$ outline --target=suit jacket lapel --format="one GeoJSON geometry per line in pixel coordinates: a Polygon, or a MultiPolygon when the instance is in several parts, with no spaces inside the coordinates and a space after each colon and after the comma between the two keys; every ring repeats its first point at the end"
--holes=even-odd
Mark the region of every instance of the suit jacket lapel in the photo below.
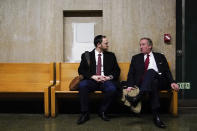
{"type": "Polygon", "coordinates": [[[107,64],[105,63],[107,63],[106,59],[107,61],[107,56],[105,50],[103,53],[103,71],[105,71],[105,67],[107,64]]]}
{"type": "Polygon", "coordinates": [[[144,66],[143,67],[143,71],[145,68],[144,54],[142,53],[141,52],[140,59],[140,64],[143,64],[144,66]]]}
{"type": "Polygon", "coordinates": [[[95,49],[91,51],[91,52],[90,58],[91,62],[92,67],[91,65],[92,71],[95,71],[92,73],[96,74],[96,66],[95,53],[95,49]]]}
{"type": "Polygon", "coordinates": [[[144,54],[142,53],[140,57],[141,64],[142,63],[146,64],[145,63],[144,58],[144,54]]]}

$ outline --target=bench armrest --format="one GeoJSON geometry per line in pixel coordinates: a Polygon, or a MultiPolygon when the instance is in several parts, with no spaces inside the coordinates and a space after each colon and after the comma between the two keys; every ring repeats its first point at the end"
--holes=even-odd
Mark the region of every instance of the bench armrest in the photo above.
{"type": "Polygon", "coordinates": [[[57,83],[51,87],[51,116],[54,117],[56,116],[56,98],[55,93],[56,89],[60,88],[60,86],[59,82],[55,82],[57,83]]]}

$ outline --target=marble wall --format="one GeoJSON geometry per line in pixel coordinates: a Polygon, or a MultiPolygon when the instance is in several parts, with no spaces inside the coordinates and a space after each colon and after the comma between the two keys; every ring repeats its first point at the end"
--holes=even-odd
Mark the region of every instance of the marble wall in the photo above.
{"type": "Polygon", "coordinates": [[[154,45],[154,51],[164,53],[170,63],[173,74],[175,76],[175,65],[176,59],[175,55],[176,43],[176,0],[0,0],[0,62],[62,62],[64,58],[64,52],[63,48],[64,44],[64,39],[63,10],[103,10],[102,27],[103,34],[107,35],[110,43],[110,51],[116,52],[115,53],[119,62],[130,62],[131,56],[139,52],[139,39],[142,37],[148,37],[152,38],[154,45]],[[170,44],[165,44],[163,40],[163,36],[166,32],[172,35],[172,40],[170,44]]]}

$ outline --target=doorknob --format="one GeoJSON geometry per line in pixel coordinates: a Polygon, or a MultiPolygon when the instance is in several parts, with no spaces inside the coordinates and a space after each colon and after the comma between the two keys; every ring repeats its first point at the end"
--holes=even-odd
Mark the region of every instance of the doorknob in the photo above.
{"type": "Polygon", "coordinates": [[[182,56],[183,55],[183,51],[180,49],[176,51],[177,55],[178,56],[182,56]]]}

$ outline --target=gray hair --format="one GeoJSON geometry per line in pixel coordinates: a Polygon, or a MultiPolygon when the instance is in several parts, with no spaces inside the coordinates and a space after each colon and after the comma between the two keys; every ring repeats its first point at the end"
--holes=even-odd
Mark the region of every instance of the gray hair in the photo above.
{"type": "Polygon", "coordinates": [[[149,46],[153,46],[153,43],[151,39],[147,37],[144,37],[140,39],[140,41],[145,39],[146,40],[148,41],[149,46]]]}

